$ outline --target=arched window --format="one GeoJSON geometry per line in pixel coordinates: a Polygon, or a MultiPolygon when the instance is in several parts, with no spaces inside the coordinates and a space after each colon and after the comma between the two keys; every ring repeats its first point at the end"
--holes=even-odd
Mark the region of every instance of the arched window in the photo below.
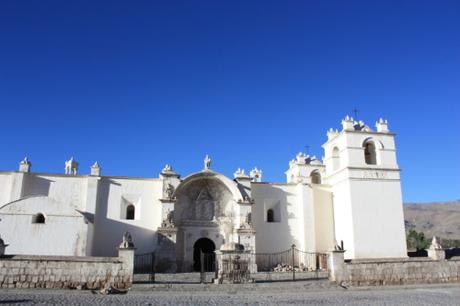
{"type": "Polygon", "coordinates": [[[365,163],[368,164],[374,165],[377,164],[376,152],[376,148],[374,143],[372,142],[366,142],[364,145],[364,151],[365,163]]]}
{"type": "Polygon", "coordinates": [[[311,183],[314,184],[321,184],[321,174],[317,171],[313,171],[310,176],[311,176],[311,183]]]}
{"type": "Polygon", "coordinates": [[[38,213],[34,215],[33,215],[32,219],[32,223],[37,224],[45,224],[45,217],[42,213],[38,213]]]}
{"type": "Polygon", "coordinates": [[[267,222],[274,222],[274,213],[273,209],[268,209],[267,212],[267,222]]]}
{"type": "Polygon", "coordinates": [[[339,169],[340,165],[340,162],[339,151],[338,147],[334,147],[332,151],[332,159],[333,169],[334,171],[339,169]]]}
{"type": "Polygon", "coordinates": [[[135,206],[131,204],[127,206],[126,211],[126,219],[129,220],[134,220],[135,218],[135,206]]]}

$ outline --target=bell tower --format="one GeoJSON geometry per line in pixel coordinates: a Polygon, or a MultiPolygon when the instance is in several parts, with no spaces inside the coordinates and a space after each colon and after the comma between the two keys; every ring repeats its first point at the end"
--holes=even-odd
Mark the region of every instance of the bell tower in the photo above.
{"type": "Polygon", "coordinates": [[[345,251],[345,258],[353,259],[358,258],[376,258],[407,257],[407,252],[400,180],[400,170],[396,160],[395,135],[389,131],[387,121],[380,118],[377,122],[375,131],[361,121],[356,121],[348,116],[342,120],[342,131],[329,129],[327,142],[323,146],[325,152],[326,178],[332,188],[333,196],[335,231],[335,237],[338,244],[343,243],[345,251]]]}

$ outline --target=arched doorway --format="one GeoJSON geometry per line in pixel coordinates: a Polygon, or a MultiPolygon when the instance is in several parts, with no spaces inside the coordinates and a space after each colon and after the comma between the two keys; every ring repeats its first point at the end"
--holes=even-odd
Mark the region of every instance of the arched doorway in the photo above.
{"type": "Polygon", "coordinates": [[[215,254],[214,252],[216,248],[214,242],[207,238],[201,238],[196,241],[194,245],[193,262],[193,267],[194,271],[201,271],[201,255],[203,252],[203,257],[204,271],[211,272],[215,270],[215,254]]]}

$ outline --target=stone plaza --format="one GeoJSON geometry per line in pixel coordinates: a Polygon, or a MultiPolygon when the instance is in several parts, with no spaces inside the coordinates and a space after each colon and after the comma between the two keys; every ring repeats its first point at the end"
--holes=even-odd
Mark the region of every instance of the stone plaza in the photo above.
{"type": "Polygon", "coordinates": [[[0,292],[0,304],[5,305],[67,305],[71,306],[84,305],[204,305],[337,305],[351,306],[364,305],[394,305],[417,306],[446,305],[457,305],[460,298],[460,287],[451,285],[395,287],[377,287],[357,289],[346,289],[325,283],[297,282],[289,283],[256,284],[234,287],[237,285],[222,285],[217,288],[212,285],[199,285],[175,286],[159,285],[155,288],[150,287],[134,287],[132,291],[125,295],[99,295],[86,291],[26,290],[15,290],[5,289],[0,292]]]}

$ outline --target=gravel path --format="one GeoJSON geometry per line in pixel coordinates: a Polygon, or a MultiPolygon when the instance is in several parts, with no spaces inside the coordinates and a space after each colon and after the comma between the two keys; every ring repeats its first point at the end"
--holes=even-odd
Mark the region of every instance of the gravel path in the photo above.
{"type": "Polygon", "coordinates": [[[444,286],[392,287],[364,288],[346,290],[334,288],[328,290],[322,289],[316,290],[312,288],[303,290],[297,285],[292,288],[287,287],[280,290],[274,282],[272,285],[274,290],[270,290],[270,285],[252,290],[237,291],[228,286],[219,291],[215,290],[210,291],[202,290],[187,291],[175,290],[171,291],[163,290],[134,290],[125,295],[113,295],[105,296],[94,294],[88,291],[52,290],[28,289],[24,290],[12,289],[0,289],[0,305],[138,305],[343,305],[413,305],[417,306],[432,305],[460,305],[460,286],[444,286]]]}

